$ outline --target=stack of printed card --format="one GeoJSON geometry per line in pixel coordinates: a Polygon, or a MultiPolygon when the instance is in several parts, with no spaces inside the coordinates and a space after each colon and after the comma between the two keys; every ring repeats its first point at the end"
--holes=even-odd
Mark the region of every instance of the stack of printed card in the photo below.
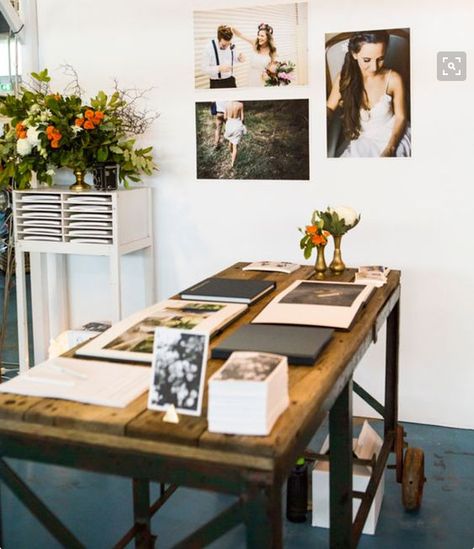
{"type": "Polygon", "coordinates": [[[245,435],[268,435],[279,416],[289,406],[288,385],[288,365],[286,356],[260,352],[234,352],[224,364],[209,380],[208,428],[209,432],[245,435]]]}
{"type": "Polygon", "coordinates": [[[358,271],[355,275],[355,282],[362,283],[370,283],[378,287],[383,286],[387,281],[387,277],[390,269],[384,266],[378,265],[374,265],[372,266],[362,266],[358,268],[358,271]]]}

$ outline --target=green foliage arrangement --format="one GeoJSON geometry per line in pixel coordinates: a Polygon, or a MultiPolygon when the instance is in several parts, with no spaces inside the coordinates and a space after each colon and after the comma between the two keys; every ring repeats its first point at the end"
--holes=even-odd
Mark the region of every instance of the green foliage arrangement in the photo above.
{"type": "Polygon", "coordinates": [[[17,188],[28,188],[32,177],[32,172],[36,172],[38,181],[51,185],[55,168],[67,167],[73,170],[90,170],[96,162],[108,162],[120,165],[119,175],[121,182],[127,185],[129,181],[138,182],[142,174],[151,175],[157,168],[152,156],[152,147],[135,148],[135,136],[144,132],[157,115],[150,116],[145,112],[140,112],[136,107],[137,96],[131,97],[115,86],[115,91],[109,96],[100,90],[88,103],[83,101],[75,72],[74,93],[70,94],[51,93],[50,78],[46,69],[38,73],[32,73],[32,88],[22,87],[18,96],[8,96],[0,98],[0,115],[9,120],[4,127],[4,132],[0,139],[0,188],[9,186],[13,178],[17,188]]]}

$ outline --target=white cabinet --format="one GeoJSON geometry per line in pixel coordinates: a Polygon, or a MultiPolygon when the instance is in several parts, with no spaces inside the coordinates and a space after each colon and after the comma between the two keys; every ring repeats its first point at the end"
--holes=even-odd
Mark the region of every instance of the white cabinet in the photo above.
{"type": "Polygon", "coordinates": [[[33,332],[35,345],[35,361],[44,359],[47,346],[52,331],[50,327],[52,316],[56,316],[58,328],[65,329],[69,327],[67,280],[65,254],[108,256],[110,265],[110,285],[113,307],[111,321],[118,321],[122,316],[120,259],[123,254],[143,249],[145,261],[145,284],[147,305],[154,303],[154,269],[151,208],[151,189],[142,187],[106,192],[91,191],[79,193],[70,191],[67,187],[53,187],[14,192],[13,199],[15,230],[18,323],[20,370],[29,368],[26,288],[24,262],[24,254],[30,251],[31,257],[33,332]]]}

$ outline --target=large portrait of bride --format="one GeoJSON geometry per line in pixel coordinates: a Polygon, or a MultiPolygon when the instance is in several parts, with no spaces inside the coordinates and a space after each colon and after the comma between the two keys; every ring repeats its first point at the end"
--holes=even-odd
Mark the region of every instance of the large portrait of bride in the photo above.
{"type": "Polygon", "coordinates": [[[410,88],[410,29],[389,29],[365,30],[358,31],[326,34],[327,129],[327,157],[353,158],[358,157],[411,157],[410,88]]]}
{"type": "Polygon", "coordinates": [[[232,88],[288,86],[304,85],[308,84],[307,47],[307,11],[308,7],[306,2],[203,11],[194,11],[194,46],[195,88],[232,88]]]}

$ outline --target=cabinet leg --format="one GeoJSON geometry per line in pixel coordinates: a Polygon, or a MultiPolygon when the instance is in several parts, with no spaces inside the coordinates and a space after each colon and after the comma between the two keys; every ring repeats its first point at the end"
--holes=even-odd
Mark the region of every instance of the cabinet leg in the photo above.
{"type": "Polygon", "coordinates": [[[110,282],[112,301],[112,322],[118,322],[122,317],[121,288],[121,272],[120,257],[118,253],[113,253],[110,257],[110,282]]]}
{"type": "Polygon", "coordinates": [[[25,273],[25,269],[24,252],[17,248],[16,253],[16,288],[17,310],[19,362],[20,372],[24,372],[30,368],[29,358],[28,335],[27,295],[25,273]]]}

